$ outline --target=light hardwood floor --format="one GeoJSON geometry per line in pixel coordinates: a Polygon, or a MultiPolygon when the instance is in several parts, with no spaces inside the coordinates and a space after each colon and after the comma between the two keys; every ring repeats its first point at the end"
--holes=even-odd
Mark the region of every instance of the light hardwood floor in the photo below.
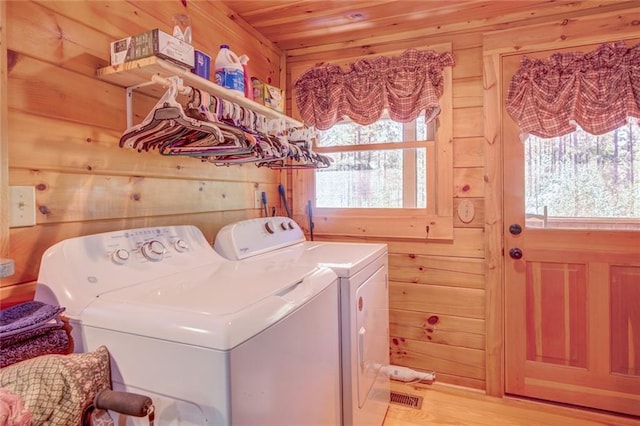
{"type": "Polygon", "coordinates": [[[450,426],[590,426],[635,426],[640,425],[640,419],[621,417],[591,411],[575,409],[549,404],[512,398],[499,398],[489,397],[480,392],[436,383],[432,385],[408,385],[392,382],[392,390],[423,397],[422,409],[419,410],[391,404],[383,426],[443,425],[450,426]]]}

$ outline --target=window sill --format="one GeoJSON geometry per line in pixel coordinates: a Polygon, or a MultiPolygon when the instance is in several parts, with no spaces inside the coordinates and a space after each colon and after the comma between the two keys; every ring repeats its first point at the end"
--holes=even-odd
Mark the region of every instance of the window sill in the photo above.
{"type": "MultiPolygon", "coordinates": [[[[414,240],[427,241],[453,241],[453,217],[439,216],[432,214],[417,214],[413,212],[402,212],[398,214],[375,214],[357,213],[352,210],[347,214],[324,212],[320,210],[313,212],[314,236],[339,236],[365,238],[414,240]]],[[[296,219],[304,228],[308,228],[308,217],[304,216],[296,219]]]]}

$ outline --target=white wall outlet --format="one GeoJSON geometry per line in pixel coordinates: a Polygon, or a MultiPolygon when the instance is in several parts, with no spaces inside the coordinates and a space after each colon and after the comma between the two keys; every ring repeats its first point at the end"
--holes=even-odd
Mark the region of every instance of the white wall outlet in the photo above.
{"type": "Polygon", "coordinates": [[[14,274],[15,272],[15,264],[13,259],[1,258],[0,259],[0,278],[2,278],[10,276],[14,274]]]}
{"type": "Polygon", "coordinates": [[[254,195],[254,208],[259,209],[263,208],[262,207],[262,195],[261,197],[262,191],[260,190],[255,190],[254,195]]]}
{"type": "Polygon", "coordinates": [[[35,226],[36,224],[36,220],[35,187],[29,186],[9,186],[9,228],[35,226]]]}

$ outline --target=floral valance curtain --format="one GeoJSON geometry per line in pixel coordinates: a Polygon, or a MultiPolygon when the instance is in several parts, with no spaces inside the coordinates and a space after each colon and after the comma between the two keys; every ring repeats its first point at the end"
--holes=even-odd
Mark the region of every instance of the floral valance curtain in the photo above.
{"type": "Polygon", "coordinates": [[[423,51],[409,49],[397,57],[380,57],[368,59],[361,59],[351,64],[348,70],[342,70],[339,66],[328,64],[312,68],[300,76],[295,83],[297,105],[304,121],[320,130],[326,130],[346,116],[358,124],[365,125],[373,123],[379,119],[386,108],[389,112],[390,119],[401,122],[413,121],[424,109],[427,120],[431,120],[437,116],[440,110],[437,99],[443,94],[444,83],[442,73],[443,67],[455,65],[451,51],[440,54],[433,51],[423,51]]]}
{"type": "Polygon", "coordinates": [[[523,58],[520,68],[511,80],[506,102],[506,110],[517,122],[522,132],[545,138],[560,136],[574,131],[576,124],[591,134],[598,135],[611,131],[626,123],[628,117],[640,118],[640,44],[628,48],[622,41],[614,44],[606,44],[591,52],[585,54],[577,52],[555,54],[545,60],[523,58]]]}

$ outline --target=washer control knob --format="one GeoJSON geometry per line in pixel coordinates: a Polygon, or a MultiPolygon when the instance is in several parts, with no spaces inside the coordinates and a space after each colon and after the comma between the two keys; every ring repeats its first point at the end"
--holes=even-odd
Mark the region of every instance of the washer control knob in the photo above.
{"type": "Polygon", "coordinates": [[[266,222],[265,224],[265,228],[266,230],[269,234],[273,234],[275,231],[271,222],[266,222]]]}
{"type": "Polygon", "coordinates": [[[288,228],[286,223],[285,222],[281,222],[280,226],[282,229],[282,230],[286,231],[288,228]]]}
{"type": "Polygon", "coordinates": [[[293,222],[291,221],[289,221],[288,224],[289,229],[293,230],[295,228],[293,222]]]}
{"type": "Polygon", "coordinates": [[[113,262],[117,264],[123,264],[128,260],[130,256],[129,252],[125,249],[118,249],[112,253],[111,257],[113,262]]]}
{"type": "Polygon", "coordinates": [[[149,260],[154,261],[159,261],[163,259],[166,250],[164,245],[159,241],[153,240],[143,244],[142,248],[142,252],[143,256],[149,260]]]}
{"type": "Polygon", "coordinates": [[[174,247],[177,252],[184,252],[189,249],[189,247],[187,243],[183,240],[181,239],[177,239],[174,243],[174,247]]]}

